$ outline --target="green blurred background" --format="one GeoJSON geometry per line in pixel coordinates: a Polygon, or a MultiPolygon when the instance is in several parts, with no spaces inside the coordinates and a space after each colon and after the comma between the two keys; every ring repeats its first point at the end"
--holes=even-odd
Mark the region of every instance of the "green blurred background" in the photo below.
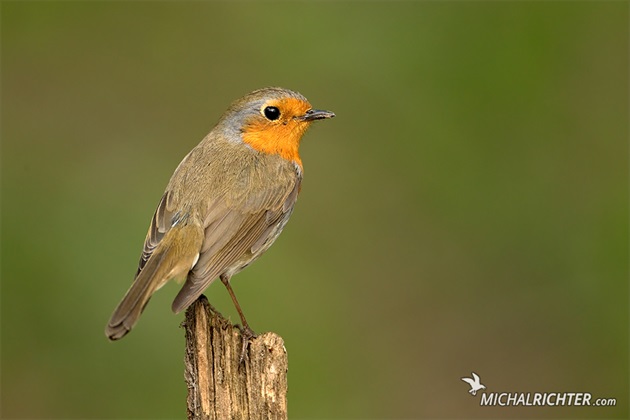
{"type": "MultiPolygon", "coordinates": [[[[251,90],[273,84],[299,90],[317,107],[335,111],[338,118],[315,125],[301,144],[306,176],[296,210],[283,235],[262,259],[234,279],[234,287],[255,331],[275,331],[284,338],[289,357],[289,411],[291,418],[623,418],[628,416],[628,2],[1,2],[2,162],[1,416],[8,418],[185,418],[183,317],[169,312],[177,285],[167,286],[154,296],[134,332],[120,342],[108,343],[102,329],[133,277],[148,224],[166,183],[180,160],[211,128],[230,102],[251,90]],[[481,407],[460,378],[476,371],[489,392],[585,392],[617,399],[617,407],[481,407]]],[[[218,281],[205,294],[230,319],[239,320],[222,285],[218,281]]]]}

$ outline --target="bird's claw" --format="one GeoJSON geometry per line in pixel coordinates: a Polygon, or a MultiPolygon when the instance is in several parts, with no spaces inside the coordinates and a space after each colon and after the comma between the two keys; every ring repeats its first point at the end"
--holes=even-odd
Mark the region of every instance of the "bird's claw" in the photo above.
{"type": "Polygon", "coordinates": [[[243,327],[238,326],[241,332],[242,340],[242,346],[239,361],[240,364],[243,364],[247,355],[247,351],[250,340],[257,337],[256,333],[247,325],[243,327]]]}

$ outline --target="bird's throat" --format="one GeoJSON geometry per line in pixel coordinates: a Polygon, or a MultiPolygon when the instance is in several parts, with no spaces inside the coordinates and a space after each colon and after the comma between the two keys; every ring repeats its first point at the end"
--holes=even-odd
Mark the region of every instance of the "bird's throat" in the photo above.
{"type": "Polygon", "coordinates": [[[250,126],[242,135],[243,140],[253,148],[258,151],[269,154],[276,154],[289,161],[294,162],[302,168],[302,163],[299,154],[299,144],[302,136],[306,130],[307,124],[294,124],[290,123],[286,125],[267,126],[259,128],[250,126]]]}

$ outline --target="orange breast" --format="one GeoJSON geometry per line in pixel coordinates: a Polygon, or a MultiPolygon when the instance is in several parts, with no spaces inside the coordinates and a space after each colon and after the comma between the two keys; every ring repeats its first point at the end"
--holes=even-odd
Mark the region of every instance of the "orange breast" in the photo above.
{"type": "Polygon", "coordinates": [[[300,140],[307,127],[290,122],[286,125],[281,125],[261,127],[257,130],[255,126],[243,134],[243,140],[258,151],[270,154],[277,154],[287,160],[295,162],[302,168],[302,163],[299,154],[299,146],[300,140]]]}

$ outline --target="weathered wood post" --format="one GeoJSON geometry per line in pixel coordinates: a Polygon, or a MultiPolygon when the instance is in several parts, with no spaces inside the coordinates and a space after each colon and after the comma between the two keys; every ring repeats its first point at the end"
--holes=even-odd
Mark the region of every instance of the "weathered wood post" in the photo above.
{"type": "Polygon", "coordinates": [[[185,372],[185,379],[188,389],[187,405],[188,419],[219,419],[287,419],[287,375],[288,363],[286,350],[282,338],[274,333],[264,333],[251,340],[246,358],[243,363],[239,362],[242,343],[240,330],[227,320],[210,305],[206,297],[202,295],[196,302],[187,309],[184,323],[186,339],[185,372]]]}

